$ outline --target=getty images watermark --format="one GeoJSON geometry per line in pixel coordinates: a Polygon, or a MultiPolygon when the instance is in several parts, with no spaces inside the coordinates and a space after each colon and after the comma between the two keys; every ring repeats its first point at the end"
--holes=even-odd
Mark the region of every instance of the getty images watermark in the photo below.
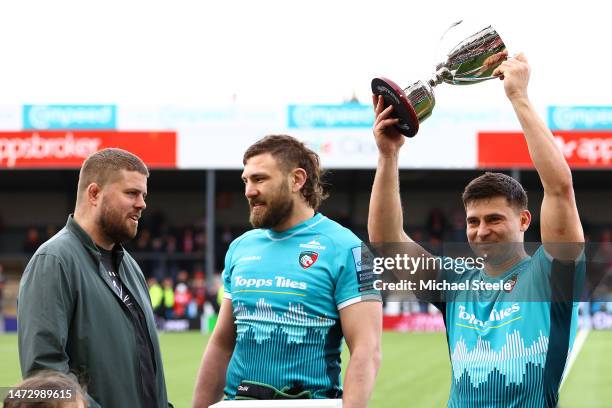
{"type": "MultiPolygon", "coordinates": [[[[387,270],[414,275],[419,271],[448,270],[460,274],[477,268],[482,270],[485,266],[486,256],[453,258],[447,257],[435,257],[422,253],[416,257],[406,254],[398,254],[388,257],[373,257],[372,270],[375,275],[381,275],[387,270]]],[[[467,279],[461,282],[432,279],[420,279],[416,280],[402,279],[397,282],[386,282],[382,278],[374,280],[373,285],[374,289],[382,291],[388,290],[431,291],[454,291],[477,290],[511,290],[514,283],[501,279],[495,282],[486,281],[481,279],[467,279]]]]}
{"type": "Polygon", "coordinates": [[[612,253],[610,243],[543,243],[533,242],[499,243],[478,245],[465,243],[440,243],[436,245],[410,242],[404,243],[369,244],[362,247],[361,264],[357,270],[360,283],[368,282],[368,287],[379,291],[387,301],[409,301],[442,302],[462,300],[467,301],[484,300],[503,295],[504,301],[568,302],[594,299],[609,291],[612,262],[606,255],[612,253]]]}

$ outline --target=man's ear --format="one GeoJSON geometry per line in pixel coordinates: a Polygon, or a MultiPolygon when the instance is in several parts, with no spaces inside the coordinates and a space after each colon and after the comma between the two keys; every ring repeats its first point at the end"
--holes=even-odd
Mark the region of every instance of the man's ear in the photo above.
{"type": "Polygon", "coordinates": [[[529,228],[531,221],[531,217],[532,219],[531,213],[527,210],[521,210],[520,213],[520,229],[523,233],[524,232],[529,228]]]}
{"type": "Polygon", "coordinates": [[[101,198],[102,192],[102,190],[100,186],[96,183],[90,183],[87,187],[86,191],[85,193],[87,197],[87,201],[93,206],[97,206],[101,198]]]}
{"type": "Polygon", "coordinates": [[[302,168],[297,168],[292,171],[291,178],[291,191],[295,193],[299,191],[303,186],[307,180],[307,176],[306,171],[302,168]]]}

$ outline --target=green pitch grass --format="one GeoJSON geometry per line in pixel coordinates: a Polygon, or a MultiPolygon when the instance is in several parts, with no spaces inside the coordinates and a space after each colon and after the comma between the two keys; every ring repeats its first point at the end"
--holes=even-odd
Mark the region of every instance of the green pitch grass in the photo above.
{"type": "MultiPolygon", "coordinates": [[[[383,360],[370,406],[375,408],[414,407],[445,407],[450,385],[450,368],[444,334],[418,334],[385,333],[383,337],[383,360]]],[[[561,392],[560,408],[585,407],[608,407],[612,406],[612,341],[612,331],[591,332],[561,392]]],[[[196,333],[161,333],[160,337],[167,384],[170,398],[177,408],[190,407],[196,374],[207,337],[196,333]]],[[[11,386],[20,381],[17,348],[17,340],[15,335],[2,335],[0,339],[0,386],[11,386]]],[[[343,360],[344,365],[347,360],[346,355],[343,360]]]]}

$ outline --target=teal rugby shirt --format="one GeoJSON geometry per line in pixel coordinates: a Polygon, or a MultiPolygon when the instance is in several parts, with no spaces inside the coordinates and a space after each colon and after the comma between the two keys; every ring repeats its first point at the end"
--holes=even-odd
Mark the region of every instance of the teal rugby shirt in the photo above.
{"type": "Polygon", "coordinates": [[[223,276],[226,298],[231,299],[237,332],[236,344],[227,371],[225,395],[232,400],[241,381],[247,380],[265,383],[280,389],[295,386],[312,391],[314,398],[340,398],[342,393],[340,374],[340,358],[342,337],[339,310],[352,304],[368,300],[380,301],[380,294],[372,288],[372,274],[361,274],[361,241],[348,229],[320,214],[316,215],[308,220],[281,233],[266,229],[251,230],[233,241],[226,255],[223,276]]]}
{"type": "Polygon", "coordinates": [[[447,337],[452,367],[452,379],[448,407],[555,407],[558,401],[558,391],[566,362],[569,357],[577,329],[578,309],[577,295],[584,280],[585,266],[583,261],[563,263],[552,259],[541,245],[533,256],[524,258],[499,277],[491,278],[481,269],[471,269],[460,274],[450,270],[442,271],[441,277],[449,282],[483,281],[491,283],[512,281],[512,290],[470,290],[458,292],[445,291],[446,302],[435,304],[443,313],[447,331],[447,337]],[[553,301],[562,289],[571,294],[558,298],[564,301],[553,301]]]}

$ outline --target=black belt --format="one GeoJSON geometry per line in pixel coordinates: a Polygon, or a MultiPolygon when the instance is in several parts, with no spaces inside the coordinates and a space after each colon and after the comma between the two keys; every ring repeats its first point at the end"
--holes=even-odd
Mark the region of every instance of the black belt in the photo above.
{"type": "Polygon", "coordinates": [[[260,400],[287,399],[312,399],[312,392],[304,389],[300,386],[295,386],[291,387],[285,386],[280,390],[270,385],[262,383],[250,381],[242,381],[240,385],[237,388],[236,399],[239,400],[251,399],[260,400]]]}

